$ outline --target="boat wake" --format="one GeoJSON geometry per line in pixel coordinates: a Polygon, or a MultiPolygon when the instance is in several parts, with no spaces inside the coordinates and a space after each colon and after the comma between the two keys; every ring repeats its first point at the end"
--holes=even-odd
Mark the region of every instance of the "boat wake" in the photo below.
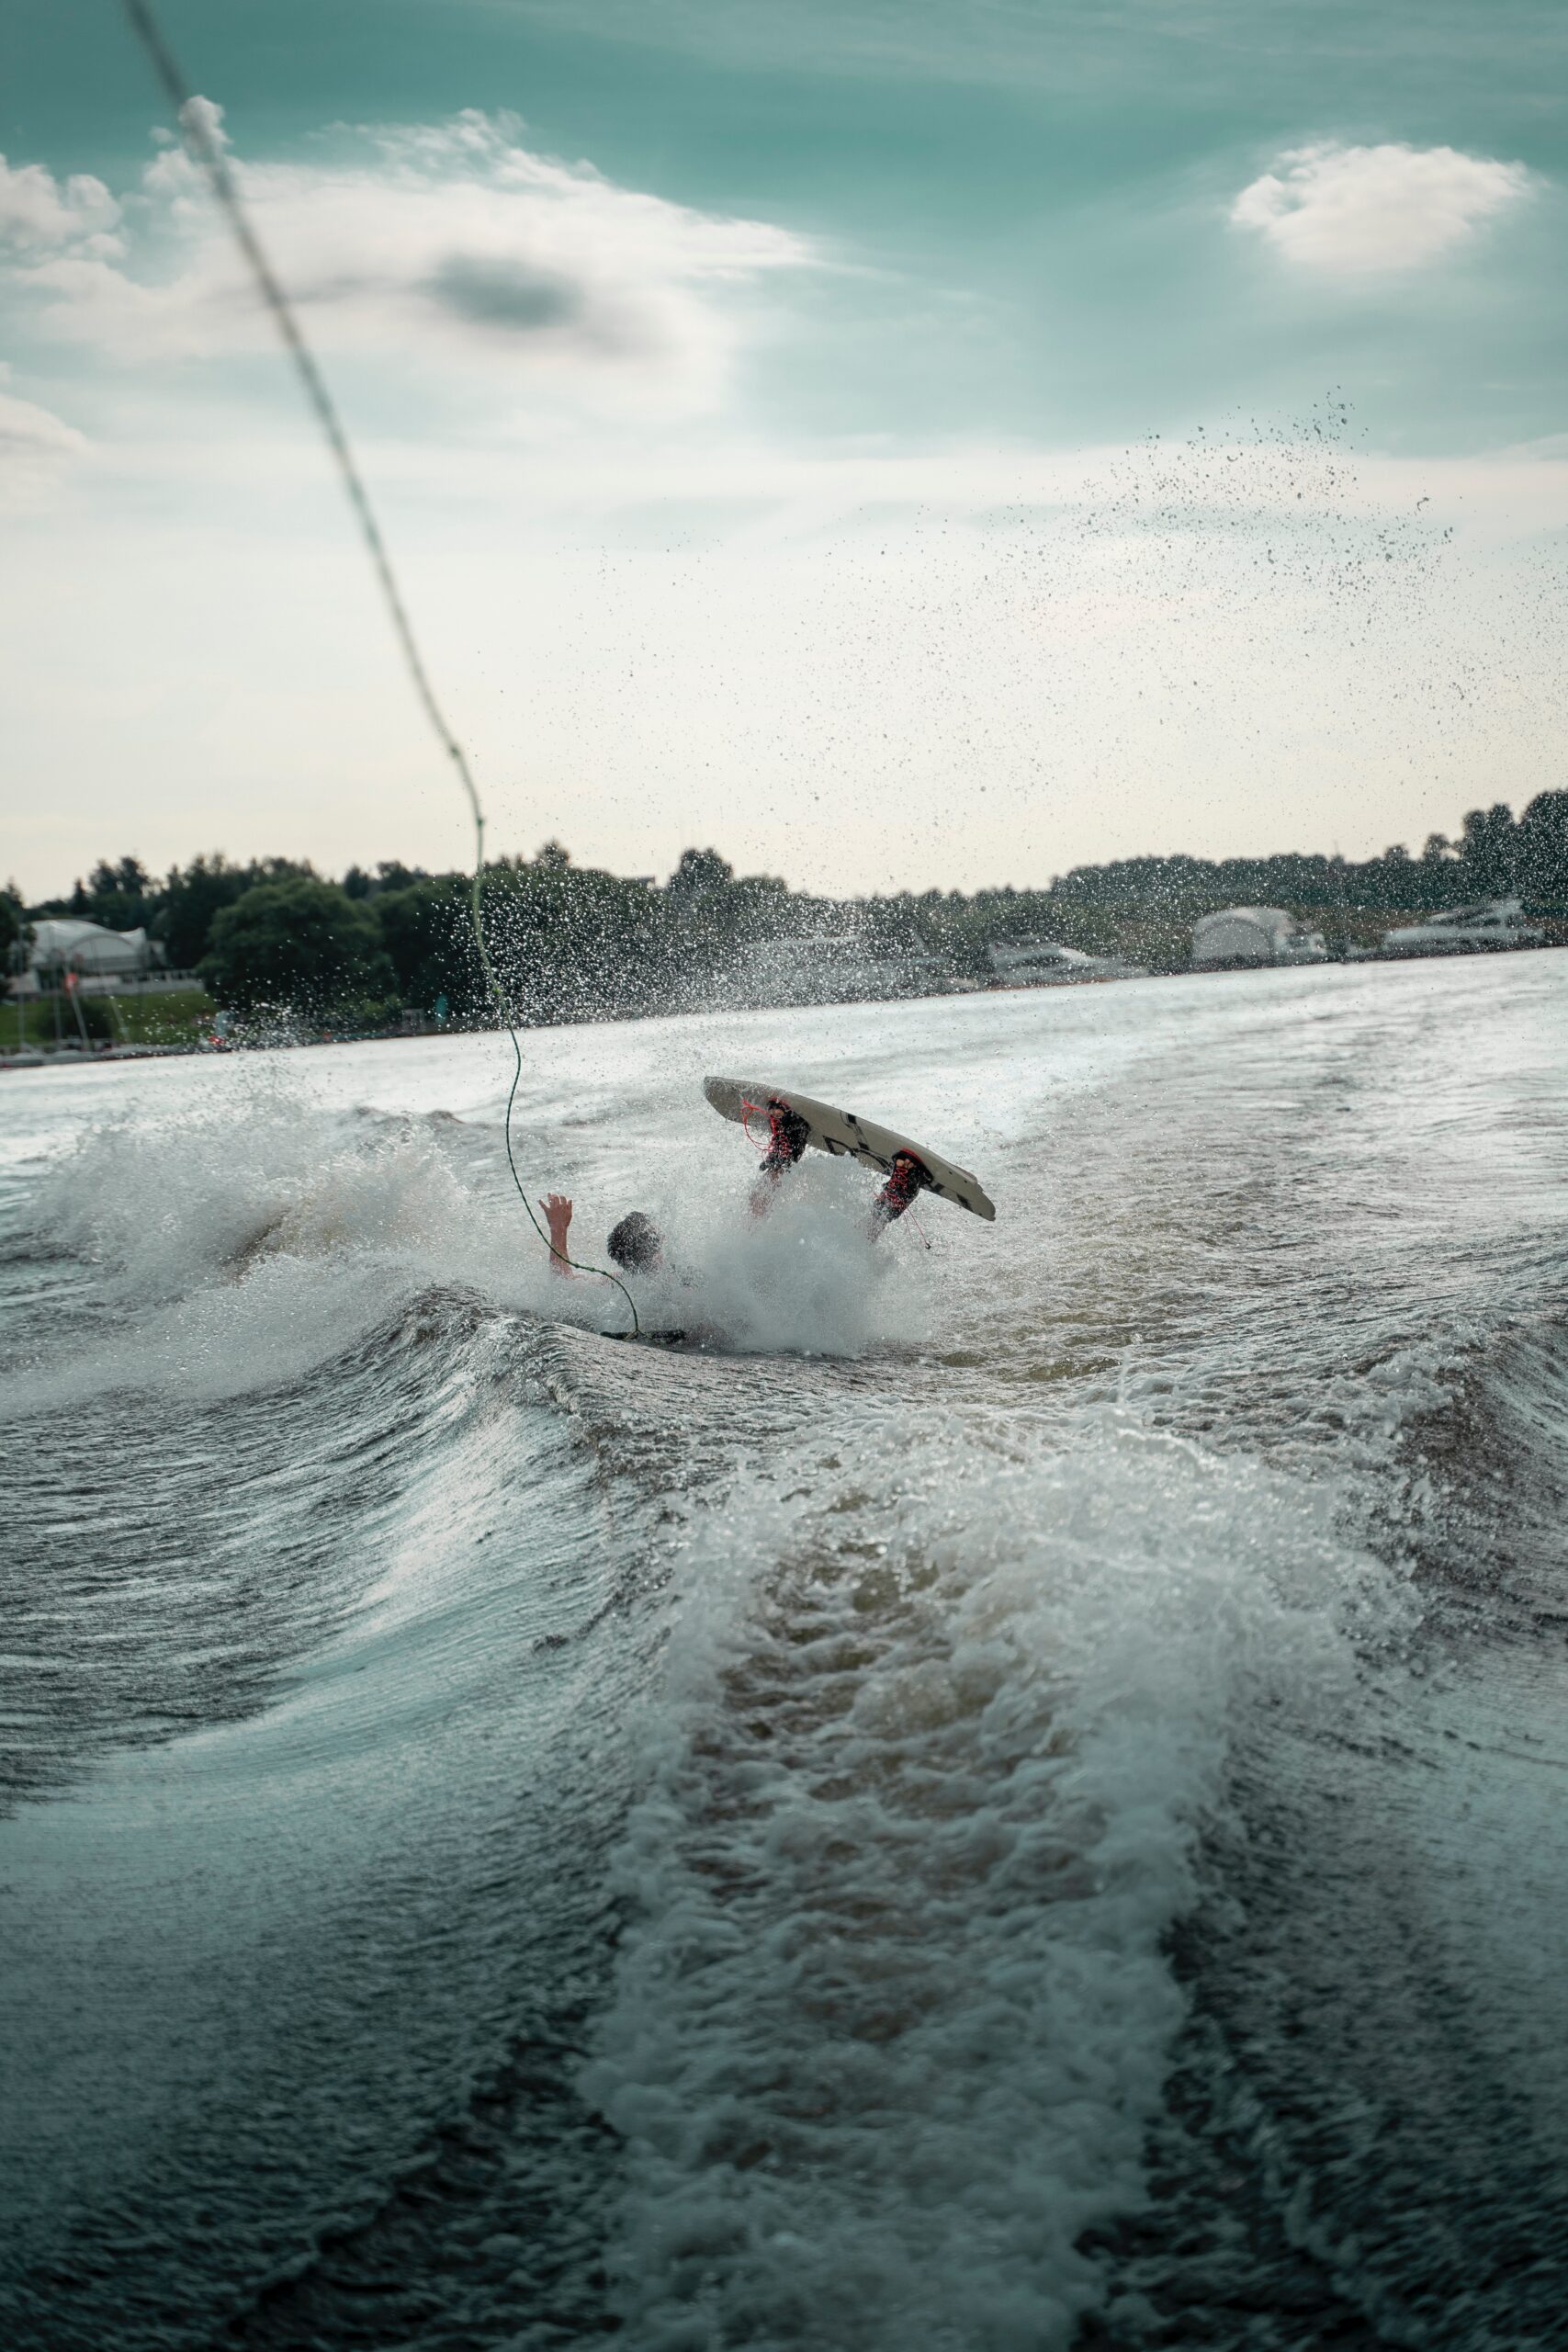
{"type": "MultiPolygon", "coordinates": [[[[727,2346],[1314,2352],[1325,2341],[1491,2352],[1554,2340],[1567,2167],[1561,1700],[1568,1329],[1560,1151],[1533,978],[1492,967],[1238,980],[1167,1007],[1154,1053],[1109,990],[908,1008],[972,1125],[911,1114],[994,1182],[1000,1247],[866,1236],[864,1172],[825,1161],[760,1226],[739,1161],[713,1158],[584,1032],[584,1079],[552,1077],[551,1182],[580,1194],[588,1232],[635,1204],[661,1222],[673,1268],[650,1321],[701,1305],[725,1343],[678,1355],[621,1345],[606,1287],[554,1276],[508,1197],[491,1063],[341,1057],[304,1086],[292,1067],[82,1074],[116,1094],[88,1120],[63,1096],[0,1197],[10,1454],[0,1486],[6,2100],[0,2117],[0,2313],[19,2352],[385,2346],[548,2352],[615,2333],[642,2352],[727,2346]],[[1453,1095],[1430,1058],[1434,987],[1469,1074],[1453,1095]],[[1531,1098],[1512,1124],[1474,1114],[1475,1071],[1531,1098]]],[[[637,1046],[634,1060],[784,1067],[777,1015],[637,1046]]],[[[829,1100],[894,1101],[845,1010],[844,1062],[804,1069],[829,1100]]]]}

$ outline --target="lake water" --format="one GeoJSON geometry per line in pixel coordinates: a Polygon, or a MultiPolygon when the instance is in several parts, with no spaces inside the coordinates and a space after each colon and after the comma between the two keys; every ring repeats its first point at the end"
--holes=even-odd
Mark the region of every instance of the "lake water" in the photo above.
{"type": "Polygon", "coordinates": [[[631,1205],[660,1219],[675,1268],[642,1302],[649,1320],[702,1317],[726,1344],[682,1355],[623,1345],[615,1293],[552,1276],[508,1186],[500,1132],[510,1053],[494,1035],[9,1075],[2,1098],[4,1796],[0,1838],[0,2320],[14,2352],[307,2346],[542,2352],[616,2335],[636,2352],[1051,2352],[1051,2347],[1538,2346],[1562,2343],[1568,2191],[1568,953],[561,1029],[525,1036],[518,1156],[532,1190],[573,1193],[584,1254],[631,1205]],[[813,1159],[763,1223],[745,1209],[754,1154],[702,1101],[705,1072],[795,1083],[912,1133],[979,1173],[998,1206],[994,1227],[936,1202],[869,1248],[867,1170],[813,1159]]]}

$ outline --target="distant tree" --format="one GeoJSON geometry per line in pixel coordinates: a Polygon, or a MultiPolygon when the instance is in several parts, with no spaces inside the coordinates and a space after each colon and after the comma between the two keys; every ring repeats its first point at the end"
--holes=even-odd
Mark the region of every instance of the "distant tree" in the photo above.
{"type": "Polygon", "coordinates": [[[13,966],[22,960],[22,943],[29,928],[24,903],[17,887],[13,880],[0,888],[0,994],[9,993],[13,966]]]}
{"type": "Polygon", "coordinates": [[[403,1002],[431,1011],[443,995],[455,1020],[473,1019],[481,1012],[484,992],[472,937],[468,881],[467,876],[423,877],[406,888],[379,890],[370,903],[379,936],[395,969],[403,1002]]]}
{"type": "Polygon", "coordinates": [[[492,961],[517,1018],[532,1023],[655,1010],[711,966],[706,943],[682,942],[668,924],[663,899],[642,883],[573,865],[558,844],[549,844],[534,861],[503,862],[485,874],[482,916],[492,961]]]}
{"type": "Polygon", "coordinates": [[[1517,826],[1517,878],[1519,887],[1530,899],[1560,906],[1568,901],[1568,790],[1553,790],[1538,795],[1526,808],[1517,826]]]}
{"type": "Polygon", "coordinates": [[[285,1006],[312,1017],[341,1017],[384,1002],[396,992],[397,977],[373,915],[364,904],[351,900],[340,887],[310,876],[297,875],[254,885],[216,916],[211,928],[211,944],[200,966],[203,978],[224,1006],[245,1012],[265,1005],[285,1006]]]}
{"type": "Polygon", "coordinates": [[[100,860],[85,882],[78,876],[70,894],[36,903],[29,911],[37,918],[66,917],[92,922],[111,929],[126,930],[150,924],[162,902],[163,888],[133,856],[113,861],[100,860]]]}
{"type": "Polygon", "coordinates": [[[1500,801],[1487,810],[1473,810],[1466,814],[1459,855],[1467,893],[1482,898],[1501,896],[1514,890],[1519,845],[1511,808],[1500,801]]]}
{"type": "Polygon", "coordinates": [[[261,882],[311,875],[310,865],[275,858],[238,866],[219,853],[197,857],[186,869],[172,868],[165,883],[162,903],[152,925],[153,934],[163,942],[170,965],[178,969],[196,970],[209,948],[212,926],[218,915],[261,882]]]}
{"type": "Polygon", "coordinates": [[[383,892],[401,890],[431,878],[426,868],[408,866],[399,860],[379,860],[373,875],[357,864],[352,865],[344,875],[342,888],[351,899],[362,899],[375,897],[383,892]]]}
{"type": "Polygon", "coordinates": [[[666,886],[668,895],[673,899],[692,899],[705,892],[726,888],[734,879],[733,866],[712,848],[701,850],[688,849],[682,853],[666,886]]]}
{"type": "Polygon", "coordinates": [[[85,918],[113,930],[130,930],[148,924],[156,911],[161,888],[136,856],[128,854],[116,861],[100,860],[90,874],[85,892],[80,891],[85,918]]]}

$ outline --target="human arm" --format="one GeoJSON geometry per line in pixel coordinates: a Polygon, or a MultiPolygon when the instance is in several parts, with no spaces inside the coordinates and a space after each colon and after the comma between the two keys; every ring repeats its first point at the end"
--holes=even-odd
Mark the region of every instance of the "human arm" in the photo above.
{"type": "Polygon", "coordinates": [[[574,1205],[570,1198],[552,1193],[540,1201],[539,1205],[545,1214],[548,1229],[551,1268],[556,1274],[570,1279],[574,1272],[569,1259],[569,1233],[574,1205]]]}

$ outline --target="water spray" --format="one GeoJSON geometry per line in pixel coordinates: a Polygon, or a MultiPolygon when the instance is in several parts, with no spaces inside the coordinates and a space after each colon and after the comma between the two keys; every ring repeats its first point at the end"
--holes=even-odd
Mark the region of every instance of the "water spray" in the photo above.
{"type": "Polygon", "coordinates": [[[122,0],[125,13],[173,109],[186,152],[200,169],[271,314],[337,468],[406,669],[428,721],[466,796],[475,831],[475,861],[469,899],[473,933],[485,987],[513,1045],[514,1066],[503,1122],[506,1159],[513,1184],[536,1233],[558,1262],[577,1272],[605,1279],[622,1292],[632,1316],[631,1338],[641,1337],[637,1305],[625,1283],[610,1270],[577,1261],[558,1248],[541,1227],[515,1165],[511,1122],[522,1071],[521,1047],[511,1009],[491,962],[482,920],[481,889],[484,866],[484,816],[472,768],[439,703],[371,501],[336,406],[287,294],[254,230],[223,146],[204,103],[190,87],[147,0],[122,0]]]}

